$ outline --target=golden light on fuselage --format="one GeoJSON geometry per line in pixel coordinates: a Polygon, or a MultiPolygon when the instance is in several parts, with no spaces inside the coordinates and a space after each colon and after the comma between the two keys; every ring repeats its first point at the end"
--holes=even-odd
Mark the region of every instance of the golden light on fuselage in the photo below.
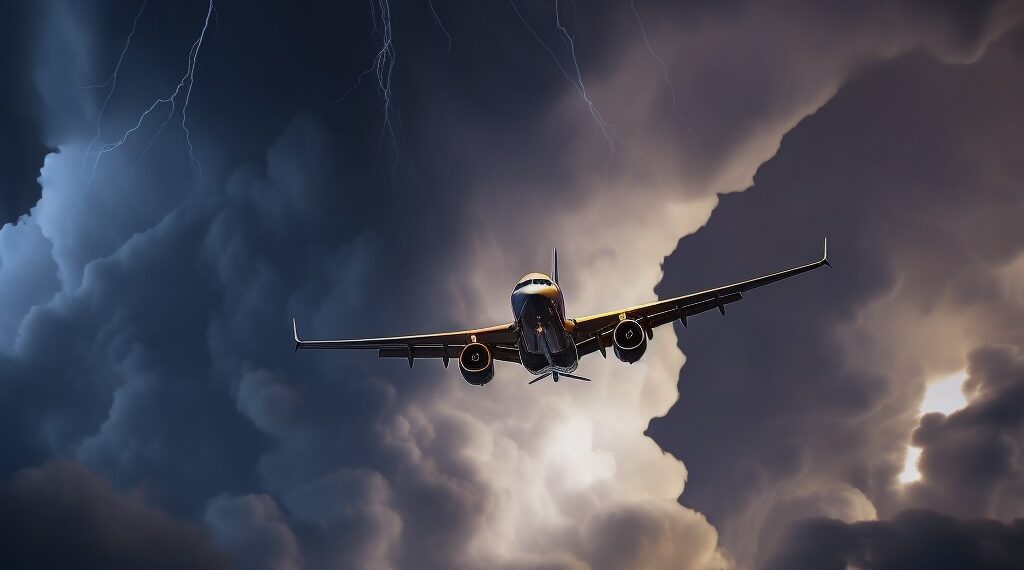
{"type": "Polygon", "coordinates": [[[520,279],[513,292],[513,294],[522,290],[526,293],[542,296],[553,300],[560,301],[561,295],[559,287],[548,275],[540,273],[529,273],[520,279]]]}

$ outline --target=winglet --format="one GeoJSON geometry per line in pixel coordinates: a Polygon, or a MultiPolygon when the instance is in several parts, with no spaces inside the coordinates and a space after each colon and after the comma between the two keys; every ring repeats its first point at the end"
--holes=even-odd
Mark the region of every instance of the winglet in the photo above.
{"type": "Polygon", "coordinates": [[[827,235],[824,239],[823,257],[820,263],[831,268],[832,266],[828,260],[827,253],[827,235]]]}
{"type": "Polygon", "coordinates": [[[295,318],[293,318],[293,336],[295,344],[295,352],[299,349],[302,342],[299,337],[297,329],[297,323],[295,318]]]}

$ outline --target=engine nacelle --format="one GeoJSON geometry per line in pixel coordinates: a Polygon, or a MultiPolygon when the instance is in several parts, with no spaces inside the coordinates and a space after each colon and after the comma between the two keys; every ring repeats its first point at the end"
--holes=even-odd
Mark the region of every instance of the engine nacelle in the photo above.
{"type": "Polygon", "coordinates": [[[619,322],[614,329],[612,336],[614,352],[617,358],[621,361],[631,364],[639,360],[645,352],[647,347],[647,338],[643,327],[636,320],[626,319],[619,322]]]}
{"type": "Polygon", "coordinates": [[[478,386],[485,385],[494,378],[494,364],[491,350],[483,343],[471,343],[466,345],[460,354],[459,359],[460,369],[467,383],[478,386]]]}

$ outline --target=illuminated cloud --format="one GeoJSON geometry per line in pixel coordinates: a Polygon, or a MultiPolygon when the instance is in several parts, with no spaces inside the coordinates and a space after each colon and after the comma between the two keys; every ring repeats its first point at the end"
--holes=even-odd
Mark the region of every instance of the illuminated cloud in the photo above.
{"type": "MultiPolygon", "coordinates": [[[[401,109],[397,157],[381,144],[380,98],[371,86],[332,106],[365,68],[366,10],[224,3],[218,9],[189,123],[204,176],[196,174],[179,132],[110,155],[87,190],[82,183],[83,154],[94,131],[98,94],[72,89],[106,75],[137,7],[118,12],[55,3],[41,12],[34,78],[43,100],[45,140],[56,147],[41,171],[42,196],[24,223],[0,229],[0,298],[9,304],[0,321],[5,476],[55,457],[74,458],[122,490],[145,486],[145,509],[204,524],[210,541],[246,568],[719,568],[765,558],[790,522],[824,515],[852,525],[891,515],[908,502],[894,483],[928,377],[958,367],[972,346],[1020,342],[1012,334],[980,335],[1002,306],[983,293],[1002,290],[1022,308],[1005,232],[1016,225],[1016,201],[993,210],[961,201],[962,189],[1023,146],[1003,112],[1019,101],[1016,75],[999,73],[1007,93],[992,93],[993,74],[1018,62],[1016,39],[988,47],[1016,21],[1015,4],[870,3],[850,14],[799,1],[775,7],[637,4],[652,48],[667,65],[686,127],[674,113],[664,75],[627,4],[580,7],[576,47],[588,93],[621,139],[612,156],[588,106],[509,7],[437,8],[437,15],[398,21],[393,109],[401,109]],[[595,382],[527,385],[522,371],[505,366],[484,390],[469,386],[435,362],[378,361],[372,354],[291,353],[288,320],[295,315],[311,336],[356,336],[459,328],[508,321],[507,291],[523,272],[547,269],[550,246],[559,246],[570,313],[589,313],[694,289],[810,258],[825,232],[835,239],[841,269],[752,296],[726,318],[696,318],[677,346],[674,329],[659,330],[646,359],[632,366],[588,356],[580,371],[595,382]],[[935,236],[900,218],[894,195],[938,220],[969,216],[953,237],[955,262],[924,247],[935,236]],[[926,289],[952,267],[1008,273],[994,283],[964,275],[942,295],[926,289]],[[942,165],[949,154],[978,159],[921,177],[922,165],[942,165]],[[436,48],[435,16],[453,38],[451,54],[436,48]],[[955,105],[930,94],[961,93],[955,105]],[[937,108],[960,120],[934,121],[937,108]]],[[[151,15],[122,71],[134,81],[106,114],[114,133],[183,72],[154,51],[186,52],[207,5],[151,15]]],[[[959,435],[960,420],[920,427],[924,481],[943,447],[927,438],[930,430],[959,435]]],[[[561,47],[550,3],[521,3],[525,18],[561,47]]],[[[1005,199],[1009,188],[983,177],[979,187],[1005,199]]],[[[412,2],[391,7],[403,17],[429,8],[412,2]]],[[[1002,480],[984,492],[1008,493],[1002,480]]]]}
{"type": "Polygon", "coordinates": [[[989,346],[976,349],[970,354],[969,375],[964,389],[973,396],[967,406],[948,415],[935,413],[924,415],[913,435],[913,444],[923,449],[919,466],[922,476],[921,481],[908,488],[909,503],[963,516],[1013,519],[1021,516],[1024,503],[1020,498],[1024,485],[1024,470],[1018,460],[1024,447],[1024,361],[1017,347],[989,346]]]}
{"type": "MultiPolygon", "coordinates": [[[[836,270],[753,296],[725,320],[707,319],[697,335],[694,323],[681,340],[689,361],[682,371],[680,402],[651,428],[656,440],[688,463],[689,481],[681,501],[708,515],[726,546],[742,560],[765,559],[779,540],[777,510],[795,498],[850,486],[865,496],[883,520],[912,505],[940,508],[958,515],[993,516],[982,511],[958,510],[938,502],[909,500],[915,493],[898,482],[929,380],[961,367],[975,347],[993,344],[1021,345],[1020,308],[1004,280],[1024,246],[1013,228],[1024,207],[1011,181],[1020,176],[1019,84],[1004,85],[1005,70],[1019,64],[1021,36],[1017,31],[990,46],[981,59],[971,65],[950,67],[921,54],[898,58],[858,74],[823,107],[786,136],[777,155],[759,169],[752,188],[741,195],[724,196],[706,226],[684,240],[667,263],[659,293],[695,286],[694,269],[739,278],[739,268],[776,266],[793,250],[813,255],[809,239],[827,232],[836,270]]],[[[818,514],[846,521],[861,517],[862,508],[838,514],[821,509],[818,514]]],[[[923,486],[928,486],[928,451],[922,451],[923,486]]],[[[1000,515],[1005,521],[1017,515],[1011,509],[1000,515]]],[[[970,504],[972,491],[960,492],[970,504]]]]}
{"type": "MultiPolygon", "coordinates": [[[[967,371],[963,370],[929,382],[919,408],[919,415],[934,413],[948,415],[964,407],[967,402],[963,392],[963,386],[967,376],[967,371]]],[[[920,480],[921,474],[918,469],[918,465],[921,455],[921,448],[908,445],[903,469],[898,476],[899,481],[904,484],[920,480]]]]}

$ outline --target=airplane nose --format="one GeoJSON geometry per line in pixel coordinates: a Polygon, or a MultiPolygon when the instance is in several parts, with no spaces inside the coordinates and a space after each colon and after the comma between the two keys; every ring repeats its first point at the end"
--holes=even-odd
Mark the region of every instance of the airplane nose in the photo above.
{"type": "Polygon", "coordinates": [[[537,293],[549,299],[556,299],[559,294],[557,287],[553,286],[545,286],[537,293]]]}

